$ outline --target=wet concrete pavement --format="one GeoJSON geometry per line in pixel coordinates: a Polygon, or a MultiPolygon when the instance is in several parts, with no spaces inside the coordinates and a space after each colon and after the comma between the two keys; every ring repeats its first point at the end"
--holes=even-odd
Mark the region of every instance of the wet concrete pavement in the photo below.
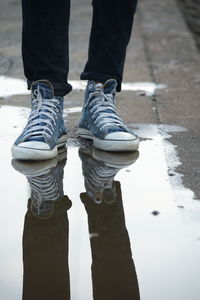
{"type": "Polygon", "coordinates": [[[185,0],[181,1],[179,0],[177,1],[181,8],[188,25],[188,26],[191,30],[193,33],[194,37],[196,41],[197,46],[200,50],[200,25],[199,21],[200,11],[200,4],[198,0],[185,0]]]}
{"type": "MultiPolygon", "coordinates": [[[[198,300],[200,296],[199,278],[200,274],[199,252],[200,248],[200,202],[199,167],[200,155],[199,122],[200,60],[193,38],[187,27],[180,11],[173,0],[162,2],[155,0],[142,0],[135,19],[134,32],[128,50],[123,83],[131,83],[117,97],[117,105],[121,116],[127,123],[141,138],[140,152],[127,155],[115,155],[93,149],[91,145],[77,138],[76,130],[82,104],[83,90],[79,83],[71,94],[66,97],[65,108],[65,118],[69,131],[67,151],[62,150],[57,159],[42,163],[34,164],[12,161],[10,148],[14,140],[22,129],[29,113],[29,96],[25,95],[23,82],[20,92],[6,97],[5,90],[5,82],[2,78],[24,79],[20,53],[20,7],[18,1],[0,1],[0,35],[1,39],[0,54],[0,82],[1,96],[0,119],[1,195],[1,212],[0,223],[1,247],[0,298],[6,300],[31,299],[103,299],[136,299],[149,300],[153,299],[198,300]],[[147,89],[149,83],[155,83],[155,89],[147,89]],[[136,91],[131,90],[134,84],[138,85],[136,91]]],[[[70,81],[79,80],[79,74],[86,60],[91,16],[90,1],[73,0],[70,28],[70,81]]],[[[20,87],[18,81],[15,91],[20,87]]]]}

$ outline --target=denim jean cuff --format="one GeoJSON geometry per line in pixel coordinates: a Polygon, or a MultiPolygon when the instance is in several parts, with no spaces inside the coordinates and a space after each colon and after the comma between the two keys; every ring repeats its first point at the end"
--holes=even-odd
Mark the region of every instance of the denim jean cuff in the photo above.
{"type": "MultiPolygon", "coordinates": [[[[64,96],[68,94],[72,89],[72,86],[68,83],[64,84],[62,83],[58,83],[52,82],[50,81],[54,88],[54,95],[57,96],[64,96]]],[[[29,80],[27,82],[28,88],[30,91],[31,86],[34,81],[29,80]]]]}
{"type": "Polygon", "coordinates": [[[89,80],[98,81],[103,83],[110,79],[116,79],[118,83],[117,88],[117,92],[120,92],[121,90],[121,79],[118,77],[111,75],[102,73],[90,72],[82,72],[80,76],[80,79],[83,80],[89,80]]]}

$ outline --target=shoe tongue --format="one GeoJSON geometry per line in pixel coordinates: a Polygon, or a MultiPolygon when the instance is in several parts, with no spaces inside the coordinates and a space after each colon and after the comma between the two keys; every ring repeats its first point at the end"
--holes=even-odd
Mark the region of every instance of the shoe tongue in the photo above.
{"type": "Polygon", "coordinates": [[[105,95],[106,94],[114,94],[116,93],[117,81],[114,79],[109,79],[109,80],[105,82],[103,87],[105,95]]]}
{"type": "Polygon", "coordinates": [[[117,81],[114,79],[111,79],[107,80],[104,84],[100,83],[97,83],[93,81],[89,81],[87,86],[87,90],[86,88],[88,94],[92,92],[99,91],[103,90],[105,94],[115,94],[117,85],[117,81]]]}
{"type": "Polygon", "coordinates": [[[86,98],[87,98],[89,94],[99,90],[102,90],[103,88],[103,84],[101,83],[97,83],[91,80],[89,81],[88,82],[86,90],[86,98]]]}
{"type": "Polygon", "coordinates": [[[47,219],[53,214],[54,210],[55,202],[51,201],[45,201],[38,205],[37,206],[33,199],[32,201],[31,210],[31,211],[33,215],[39,217],[47,219]]]}
{"type": "Polygon", "coordinates": [[[103,198],[105,202],[110,204],[115,202],[117,197],[117,194],[115,188],[114,182],[113,181],[113,186],[110,188],[108,188],[104,189],[103,196],[103,198]]]}
{"type": "MultiPolygon", "coordinates": [[[[36,82],[32,84],[32,88],[31,88],[33,96],[33,99],[37,98],[40,95],[42,99],[51,99],[54,97],[54,93],[53,89],[49,83],[43,82],[36,82]]],[[[45,142],[43,136],[32,136],[26,141],[32,141],[45,142]]],[[[45,115],[41,114],[38,118],[42,119],[46,119],[47,118],[45,115]]],[[[47,124],[42,122],[37,125],[44,126],[47,124]]]]}
{"type": "Polygon", "coordinates": [[[32,88],[32,92],[34,97],[37,97],[39,91],[39,94],[40,92],[42,98],[47,99],[52,99],[54,96],[54,92],[51,86],[50,85],[50,84],[42,82],[35,82],[37,83],[33,83],[32,88]]]}

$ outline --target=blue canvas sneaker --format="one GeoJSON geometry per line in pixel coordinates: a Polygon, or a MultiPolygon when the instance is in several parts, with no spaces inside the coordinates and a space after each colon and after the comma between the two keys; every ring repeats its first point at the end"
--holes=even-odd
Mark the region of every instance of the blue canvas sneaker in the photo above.
{"type": "Polygon", "coordinates": [[[32,107],[28,122],[21,135],[17,139],[14,144],[11,150],[14,159],[25,160],[43,160],[50,159],[57,156],[57,152],[58,148],[64,146],[66,143],[67,138],[67,134],[63,118],[63,97],[54,96],[54,91],[51,83],[45,80],[37,81],[32,85],[32,107]]]}
{"type": "Polygon", "coordinates": [[[83,109],[78,131],[79,136],[84,138],[93,140],[93,145],[97,148],[102,150],[120,152],[130,151],[134,151],[138,149],[139,141],[138,137],[134,133],[130,131],[117,114],[116,109],[114,104],[114,100],[116,91],[117,81],[114,79],[110,79],[103,84],[101,83],[96,83],[93,81],[89,81],[86,89],[83,109]]]}

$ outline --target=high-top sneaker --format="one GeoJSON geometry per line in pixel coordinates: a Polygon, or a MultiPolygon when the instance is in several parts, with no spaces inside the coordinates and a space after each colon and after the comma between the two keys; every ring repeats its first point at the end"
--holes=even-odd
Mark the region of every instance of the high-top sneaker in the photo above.
{"type": "Polygon", "coordinates": [[[133,151],[137,150],[139,144],[139,140],[137,136],[130,130],[126,126],[117,113],[116,110],[114,101],[116,92],[117,81],[114,79],[110,79],[103,84],[101,83],[96,83],[93,81],[89,81],[86,89],[84,102],[81,119],[79,125],[78,133],[80,137],[93,140],[93,145],[97,148],[102,150],[120,152],[133,151]]]}
{"type": "Polygon", "coordinates": [[[28,122],[24,129],[22,133],[17,139],[11,149],[12,153],[14,159],[25,160],[43,160],[50,159],[56,156],[58,148],[66,144],[67,136],[66,128],[65,128],[63,116],[63,97],[57,96],[55,98],[53,88],[50,82],[44,80],[33,82],[31,90],[32,92],[32,107],[28,122]]]}

